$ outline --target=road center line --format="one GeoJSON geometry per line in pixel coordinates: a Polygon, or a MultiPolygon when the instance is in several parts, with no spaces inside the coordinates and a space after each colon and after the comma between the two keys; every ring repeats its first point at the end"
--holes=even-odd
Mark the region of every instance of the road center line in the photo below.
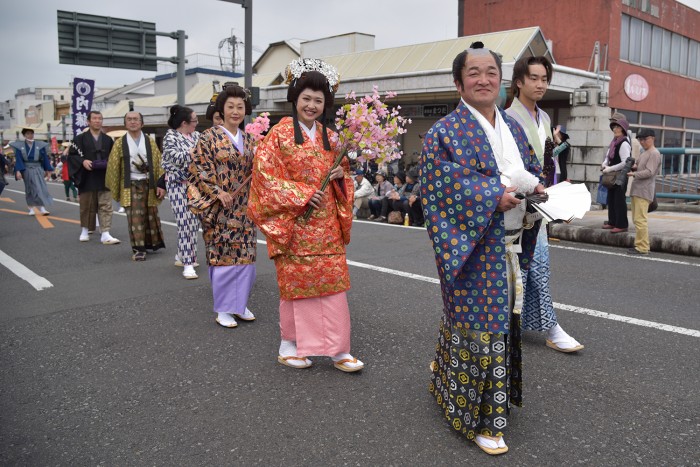
{"type": "MultiPolygon", "coordinates": [[[[599,311],[555,302],[554,307],[558,309],[621,322],[690,336],[695,337],[700,337],[700,331],[634,318],[599,311]]],[[[373,265],[349,260],[346,261],[348,265],[394,275],[407,278],[435,284],[439,284],[439,279],[373,265]]],[[[266,244],[265,240],[258,240],[258,243],[266,244]]]]}
{"type": "Polygon", "coordinates": [[[0,249],[0,264],[4,265],[8,270],[27,282],[38,291],[52,287],[54,285],[46,279],[38,275],[2,251],[0,249]]]}

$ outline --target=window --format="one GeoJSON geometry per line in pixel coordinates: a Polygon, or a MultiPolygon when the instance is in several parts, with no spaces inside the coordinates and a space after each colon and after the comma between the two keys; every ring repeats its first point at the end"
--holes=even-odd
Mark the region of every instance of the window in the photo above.
{"type": "Polygon", "coordinates": [[[688,74],[688,57],[689,43],[689,39],[681,36],[680,49],[680,65],[679,74],[687,76],[688,74]]]}
{"type": "Polygon", "coordinates": [[[679,128],[683,128],[682,121],[682,117],[666,116],[666,120],[665,125],[666,127],[679,128]]]}
{"type": "Polygon", "coordinates": [[[662,55],[661,68],[665,70],[670,70],[671,50],[671,32],[667,30],[663,30],[662,55]]]}
{"type": "Polygon", "coordinates": [[[635,124],[639,122],[639,112],[635,111],[623,110],[619,110],[617,111],[623,113],[626,117],[627,121],[631,124],[629,125],[635,124]]]}
{"type": "Polygon", "coordinates": [[[651,66],[657,69],[661,67],[661,52],[662,48],[663,32],[662,28],[655,26],[652,29],[651,63],[651,66]]]}
{"type": "Polygon", "coordinates": [[[642,125],[662,126],[662,115],[658,114],[650,113],[643,113],[642,116],[642,125]]]}
{"type": "Polygon", "coordinates": [[[642,32],[643,26],[643,22],[636,18],[631,18],[630,29],[630,44],[629,61],[636,63],[641,63],[642,32]]]}
{"type": "Polygon", "coordinates": [[[663,132],[664,137],[663,142],[663,147],[672,147],[677,148],[682,146],[683,139],[681,131],[665,130],[663,132]]]}
{"type": "Polygon", "coordinates": [[[693,77],[698,77],[697,73],[698,42],[692,40],[689,41],[688,62],[688,70],[687,75],[693,77]]]}
{"type": "Polygon", "coordinates": [[[644,22],[643,25],[642,34],[641,63],[647,66],[651,64],[651,53],[652,45],[651,47],[652,35],[652,24],[644,22]]]}
{"type": "Polygon", "coordinates": [[[694,119],[686,118],[686,127],[687,129],[700,130],[700,119],[694,119]]]}
{"type": "Polygon", "coordinates": [[[681,36],[677,34],[673,33],[671,41],[671,50],[670,71],[673,73],[679,73],[680,69],[681,38],[681,36]]]}
{"type": "Polygon", "coordinates": [[[629,60],[629,55],[630,23],[630,17],[626,15],[622,15],[621,31],[620,54],[620,58],[623,60],[629,60]]]}

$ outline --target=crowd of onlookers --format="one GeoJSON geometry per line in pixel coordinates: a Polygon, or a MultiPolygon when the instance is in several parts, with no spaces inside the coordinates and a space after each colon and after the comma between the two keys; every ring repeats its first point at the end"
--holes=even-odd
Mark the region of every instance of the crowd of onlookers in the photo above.
{"type": "Polygon", "coordinates": [[[353,214],[355,219],[364,218],[371,221],[424,227],[424,220],[420,195],[419,169],[416,165],[404,172],[398,167],[388,167],[384,170],[380,169],[373,170],[371,166],[358,167],[354,170],[355,202],[353,214]]]}

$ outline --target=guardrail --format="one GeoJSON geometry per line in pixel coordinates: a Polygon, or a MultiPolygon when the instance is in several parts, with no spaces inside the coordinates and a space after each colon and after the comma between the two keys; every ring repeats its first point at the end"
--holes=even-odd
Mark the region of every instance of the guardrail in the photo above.
{"type": "Polygon", "coordinates": [[[664,198],[689,201],[696,201],[700,200],[700,148],[657,148],[662,156],[661,170],[656,180],[656,196],[659,198],[664,198]]]}

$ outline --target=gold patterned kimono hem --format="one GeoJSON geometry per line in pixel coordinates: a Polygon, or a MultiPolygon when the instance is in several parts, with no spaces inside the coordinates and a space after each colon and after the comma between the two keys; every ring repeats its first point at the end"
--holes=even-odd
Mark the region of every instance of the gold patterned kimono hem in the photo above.
{"type": "Polygon", "coordinates": [[[451,324],[446,311],[441,321],[435,359],[431,365],[432,372],[429,389],[442,409],[450,425],[469,439],[473,439],[478,434],[490,436],[503,436],[511,404],[522,407],[522,387],[521,316],[523,289],[517,255],[513,250],[513,242],[508,242],[506,249],[510,311],[510,334],[483,332],[451,324]]]}
{"type": "Polygon", "coordinates": [[[125,207],[129,229],[129,236],[133,252],[151,250],[155,251],[161,248],[165,248],[157,206],[148,206],[149,186],[148,180],[139,180],[131,182],[130,197],[130,204],[125,207]]]}
{"type": "Polygon", "coordinates": [[[350,290],[350,278],[345,254],[339,255],[321,255],[305,256],[281,255],[274,258],[279,289],[281,298],[289,300],[299,298],[322,297],[350,290]],[[313,285],[309,284],[308,277],[314,277],[313,285]]]}

